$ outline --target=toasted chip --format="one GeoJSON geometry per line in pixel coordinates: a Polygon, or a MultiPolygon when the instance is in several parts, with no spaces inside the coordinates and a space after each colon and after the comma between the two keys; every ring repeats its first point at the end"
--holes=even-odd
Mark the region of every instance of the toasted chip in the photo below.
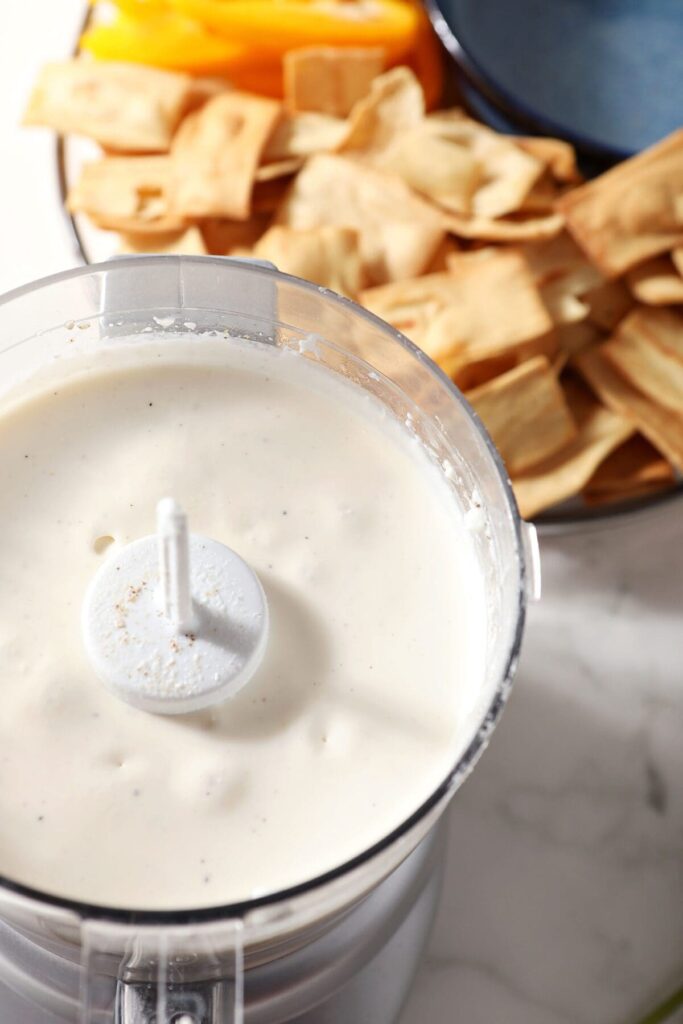
{"type": "Polygon", "coordinates": [[[472,391],[468,392],[466,396],[483,421],[500,452],[511,475],[521,473],[550,456],[566,445],[576,436],[577,430],[562,390],[547,358],[538,356],[472,391]]]}
{"type": "Polygon", "coordinates": [[[606,331],[612,331],[633,307],[634,303],[633,296],[623,282],[619,280],[605,282],[583,293],[581,298],[589,307],[588,318],[595,324],[606,331]]]}
{"type": "Polygon", "coordinates": [[[667,352],[651,341],[647,334],[627,327],[618,331],[616,335],[602,346],[600,351],[603,356],[630,384],[657,404],[683,416],[683,360],[667,352]]]}
{"type": "Polygon", "coordinates": [[[448,270],[448,261],[451,256],[460,251],[457,241],[451,236],[447,236],[443,240],[425,271],[427,274],[444,271],[448,270]]]}
{"type": "Polygon", "coordinates": [[[266,230],[270,221],[270,214],[258,214],[253,216],[247,221],[234,221],[217,218],[211,218],[202,222],[201,229],[208,252],[215,255],[232,255],[236,249],[243,249],[250,250],[266,230]]]}
{"type": "Polygon", "coordinates": [[[312,112],[285,115],[277,124],[268,141],[263,154],[263,162],[278,162],[297,157],[304,158],[322,152],[334,151],[346,136],[348,129],[346,121],[324,114],[312,112]]]}
{"type": "MultiPolygon", "coordinates": [[[[456,250],[446,256],[447,269],[452,267],[454,272],[432,272],[413,279],[400,281],[369,289],[363,292],[360,299],[363,305],[420,344],[426,331],[438,315],[449,306],[460,302],[461,286],[455,282],[459,271],[471,269],[476,262],[501,255],[500,251],[493,248],[487,248],[469,253],[462,253],[456,250]]],[[[502,368],[509,369],[516,365],[516,351],[497,358],[502,368]]],[[[446,366],[445,356],[441,364],[446,366]]]]}
{"type": "Polygon", "coordinates": [[[631,269],[626,276],[628,285],[635,298],[641,302],[651,305],[683,304],[683,279],[669,256],[663,256],[654,258],[631,269]]]}
{"type": "Polygon", "coordinates": [[[482,180],[472,199],[472,212],[479,219],[497,218],[518,210],[533,186],[545,171],[543,163],[530,154],[524,152],[509,138],[498,134],[479,123],[463,116],[458,112],[456,117],[451,117],[437,114],[426,119],[425,128],[440,137],[467,148],[482,168],[482,180]]]}
{"type": "Polygon", "coordinates": [[[301,169],[304,162],[303,158],[295,157],[260,165],[255,172],[255,181],[258,182],[270,181],[281,178],[290,177],[301,169]]]}
{"type": "Polygon", "coordinates": [[[558,200],[568,188],[559,185],[548,171],[545,171],[527,194],[519,207],[517,212],[528,215],[532,214],[537,216],[543,214],[549,214],[554,211],[558,200]]]}
{"type": "Polygon", "coordinates": [[[525,244],[520,247],[538,284],[542,285],[556,278],[570,274],[573,284],[572,291],[579,296],[592,288],[601,285],[604,280],[602,275],[586,258],[583,252],[567,232],[563,232],[547,241],[525,244]]]}
{"type": "Polygon", "coordinates": [[[435,272],[417,278],[395,282],[366,290],[361,294],[360,299],[363,306],[376,314],[419,344],[421,339],[430,323],[446,306],[453,302],[456,292],[452,275],[446,272],[435,272]]]}
{"type": "Polygon", "coordinates": [[[339,147],[339,151],[359,153],[376,157],[393,144],[398,134],[419,125],[424,117],[425,105],[424,95],[420,84],[414,73],[407,67],[401,66],[392,69],[374,80],[371,84],[369,93],[356,104],[349,117],[349,131],[339,147]]]}
{"type": "Polygon", "coordinates": [[[139,235],[123,234],[120,237],[119,253],[136,254],[146,253],[165,254],[206,255],[207,249],[202,234],[198,227],[193,226],[180,233],[164,235],[156,234],[152,235],[148,234],[139,235]]]}
{"type": "Polygon", "coordinates": [[[556,238],[540,244],[523,246],[522,251],[556,325],[575,323],[585,319],[590,308],[580,297],[602,282],[602,276],[585,258],[583,254],[567,234],[563,233],[556,238]]]}
{"type": "Polygon", "coordinates": [[[558,358],[558,350],[554,331],[531,340],[510,348],[500,355],[476,359],[463,363],[461,354],[457,353],[453,356],[440,362],[441,367],[462,391],[467,391],[489,382],[496,377],[538,356],[544,356],[550,363],[553,369],[558,358]]]}
{"type": "Polygon", "coordinates": [[[577,167],[575,149],[568,143],[558,139],[542,137],[515,137],[514,142],[524,150],[543,163],[556,181],[562,183],[576,184],[582,181],[582,177],[577,167]]]}
{"type": "Polygon", "coordinates": [[[683,276],[683,246],[678,246],[671,251],[671,257],[674,265],[679,275],[683,276]]]}
{"type": "Polygon", "coordinates": [[[186,219],[170,208],[169,193],[171,178],[170,158],[166,156],[128,157],[113,156],[86,163],[83,167],[80,178],[69,194],[67,204],[69,211],[84,213],[100,228],[135,234],[159,233],[164,234],[181,232],[187,225],[186,219]]]}
{"type": "Polygon", "coordinates": [[[636,306],[620,325],[620,332],[627,332],[642,335],[666,353],[675,356],[679,359],[683,359],[683,312],[642,306],[636,306]]]}
{"type": "Polygon", "coordinates": [[[315,111],[342,118],[346,117],[356,103],[368,93],[373,80],[382,73],[385,61],[385,54],[382,48],[353,49],[347,48],[322,47],[290,50],[283,57],[285,103],[292,111],[315,111]]]}
{"type": "Polygon", "coordinates": [[[62,133],[74,133],[90,137],[109,149],[130,152],[163,152],[168,151],[173,134],[193,95],[192,79],[187,75],[154,69],[137,64],[75,59],[68,61],[44,65],[30,99],[23,124],[48,126],[62,133]]]}
{"type": "Polygon", "coordinates": [[[581,492],[603,460],[634,433],[634,424],[627,418],[602,406],[577,382],[570,381],[565,384],[565,394],[579,431],[571,442],[548,459],[513,480],[513,487],[522,516],[530,517],[581,492]]]}
{"type": "Polygon", "coordinates": [[[671,466],[643,436],[636,435],[617,448],[601,465],[588,482],[584,491],[584,497],[591,503],[599,503],[605,500],[627,499],[657,489],[671,485],[675,480],[675,475],[671,466]]]}
{"type": "Polygon", "coordinates": [[[468,213],[471,208],[472,198],[482,178],[481,166],[474,156],[465,147],[426,132],[419,126],[411,130],[401,132],[376,161],[382,168],[397,174],[415,190],[429,197],[447,209],[459,213],[468,213]]]}
{"type": "Polygon", "coordinates": [[[480,216],[466,216],[452,212],[445,215],[444,222],[448,229],[461,238],[493,242],[542,241],[550,239],[560,234],[564,226],[564,217],[557,213],[540,216],[523,216],[494,219],[480,216]]]}
{"type": "Polygon", "coordinates": [[[187,113],[200,107],[207,101],[218,95],[227,91],[232,91],[234,87],[230,81],[224,78],[216,76],[195,76],[193,75],[191,79],[191,93],[187,107],[186,112],[187,113]]]}
{"type": "Polygon", "coordinates": [[[312,158],[298,175],[278,212],[277,221],[302,230],[328,224],[354,228],[359,232],[361,257],[373,284],[417,276],[428,266],[445,235],[440,215],[427,203],[415,195],[401,179],[342,156],[320,154],[312,158]]]}
{"type": "Polygon", "coordinates": [[[595,392],[608,408],[632,421],[637,427],[665,457],[669,461],[680,470],[683,470],[683,416],[660,407],[632,387],[611,365],[598,347],[585,350],[575,357],[576,366],[595,392]]]}
{"type": "Polygon", "coordinates": [[[683,175],[683,128],[651,148],[564,196],[557,204],[566,217],[569,230],[607,277],[614,277],[649,258],[683,243],[683,199],[681,193],[681,182],[683,175]]]}
{"type": "Polygon", "coordinates": [[[350,297],[355,297],[363,287],[364,279],[358,244],[358,233],[353,229],[336,226],[328,226],[302,230],[281,226],[274,226],[267,231],[254,248],[253,253],[256,257],[271,261],[280,271],[301,277],[350,297]]]}
{"type": "Polygon", "coordinates": [[[586,319],[589,311],[588,305],[580,300],[571,290],[571,283],[567,277],[559,277],[540,287],[540,293],[554,323],[559,326],[577,323],[586,319]]]}
{"type": "Polygon", "coordinates": [[[583,349],[601,342],[605,339],[606,335],[600,328],[590,321],[585,320],[577,323],[561,325],[556,328],[555,334],[560,351],[570,357],[583,349]]]}
{"type": "Polygon", "coordinates": [[[552,321],[538,293],[525,260],[519,253],[494,250],[483,258],[481,253],[461,254],[449,260],[450,274],[453,281],[450,304],[434,317],[427,329],[422,342],[425,350],[434,360],[455,359],[460,366],[483,359],[501,355],[521,343],[546,334],[552,329],[552,321]]]}
{"type": "Polygon", "coordinates": [[[185,119],[173,142],[171,200],[174,211],[186,217],[226,216],[236,219],[246,219],[250,213],[253,184],[264,147],[281,113],[280,105],[273,100],[235,91],[218,95],[185,119]]]}

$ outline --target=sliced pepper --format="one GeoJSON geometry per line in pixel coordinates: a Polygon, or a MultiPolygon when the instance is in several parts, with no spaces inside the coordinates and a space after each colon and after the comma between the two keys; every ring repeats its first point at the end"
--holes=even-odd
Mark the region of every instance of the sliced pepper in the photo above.
{"type": "Polygon", "coordinates": [[[80,45],[98,59],[127,61],[196,74],[219,74],[231,77],[245,68],[253,68],[258,59],[246,47],[210,33],[197,23],[176,14],[146,15],[142,20],[120,13],[113,23],[95,26],[84,33],[80,45]]]}
{"type": "Polygon", "coordinates": [[[421,83],[424,92],[427,109],[434,109],[438,104],[442,97],[444,85],[444,77],[443,56],[440,43],[426,12],[422,7],[417,7],[420,22],[414,49],[405,59],[405,63],[413,69],[421,83]]]}
{"type": "Polygon", "coordinates": [[[256,49],[281,54],[292,48],[328,44],[338,46],[382,46],[392,64],[403,57],[415,46],[420,26],[420,12],[405,0],[358,0],[354,3],[337,0],[169,0],[173,8],[188,17],[197,20],[213,32],[256,49]]]}
{"type": "MultiPolygon", "coordinates": [[[[113,0],[114,6],[119,10],[132,17],[139,18],[153,17],[161,14],[168,13],[169,8],[166,0],[113,0]]],[[[92,6],[96,6],[103,0],[90,0],[92,6]]]]}

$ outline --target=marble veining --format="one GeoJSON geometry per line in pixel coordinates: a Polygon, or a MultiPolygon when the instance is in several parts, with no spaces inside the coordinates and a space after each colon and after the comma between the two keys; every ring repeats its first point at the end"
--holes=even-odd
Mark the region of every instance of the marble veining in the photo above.
{"type": "Polygon", "coordinates": [[[441,906],[429,949],[400,1024],[633,1024],[683,979],[683,503],[594,533],[544,537],[542,543],[544,595],[531,611],[523,654],[512,698],[490,747],[451,807],[448,863],[441,906]]]}

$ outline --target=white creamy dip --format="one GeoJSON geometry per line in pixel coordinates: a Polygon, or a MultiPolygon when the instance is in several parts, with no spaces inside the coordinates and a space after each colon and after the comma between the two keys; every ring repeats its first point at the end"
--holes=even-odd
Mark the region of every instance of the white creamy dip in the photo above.
{"type": "Polygon", "coordinates": [[[148,339],[141,346],[110,352],[78,374],[67,359],[54,380],[0,408],[0,651],[2,706],[0,721],[0,874],[59,895],[104,904],[152,909],[215,905],[278,890],[324,873],[370,847],[412,814],[446,776],[468,740],[464,716],[484,678],[486,615],[481,571],[461,509],[440,470],[380,404],[301,356],[249,343],[208,342],[174,346],[148,339]],[[196,715],[172,717],[141,712],[112,696],[94,675],[83,649],[80,625],[82,597],[99,564],[120,546],[154,531],[155,504],[169,493],[186,509],[193,530],[229,545],[255,569],[266,591],[272,623],[268,651],[255,677],[229,702],[196,715]]]}

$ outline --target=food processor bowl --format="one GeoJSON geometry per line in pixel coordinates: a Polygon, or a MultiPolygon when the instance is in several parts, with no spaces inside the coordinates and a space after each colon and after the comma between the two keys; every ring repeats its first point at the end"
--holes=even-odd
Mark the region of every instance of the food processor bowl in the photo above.
{"type": "Polygon", "coordinates": [[[205,1024],[246,1021],[250,1024],[333,1024],[364,1019],[387,1024],[396,1018],[424,944],[436,903],[443,846],[442,812],[485,748],[507,699],[520,648],[526,603],[539,584],[534,530],[520,520],[505,469],[478,417],[444,374],[404,336],[348,300],[265,266],[215,257],[144,256],[125,258],[60,274],[16,290],[0,299],[0,403],[25,381],[49,372],[55,360],[81,359],[134,336],[177,337],[243,338],[292,350],[302,359],[313,360],[367,392],[417,437],[448,481],[467,519],[483,570],[488,614],[485,682],[467,710],[462,746],[447,776],[416,811],[376,845],[321,877],[235,905],[165,911],[83,904],[60,896],[58,878],[53,892],[39,892],[10,878],[0,878],[0,979],[23,998],[41,1008],[45,1021],[80,1021],[89,1024],[205,1024]]]}

